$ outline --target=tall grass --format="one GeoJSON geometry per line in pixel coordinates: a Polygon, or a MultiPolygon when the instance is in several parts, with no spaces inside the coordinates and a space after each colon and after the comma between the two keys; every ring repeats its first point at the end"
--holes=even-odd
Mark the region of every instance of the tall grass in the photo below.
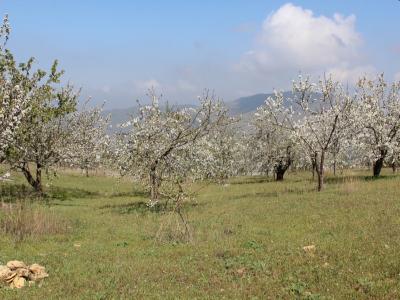
{"type": "Polygon", "coordinates": [[[37,237],[49,235],[62,234],[68,232],[71,227],[69,222],[66,219],[62,218],[53,212],[41,207],[36,207],[23,200],[19,200],[14,203],[6,203],[2,202],[0,208],[0,231],[11,236],[17,243],[28,237],[37,237]]]}

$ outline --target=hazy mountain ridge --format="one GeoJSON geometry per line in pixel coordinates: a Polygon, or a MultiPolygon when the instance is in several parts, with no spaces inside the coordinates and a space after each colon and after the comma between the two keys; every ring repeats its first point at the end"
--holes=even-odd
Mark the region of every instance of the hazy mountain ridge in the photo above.
{"type": "MultiPolygon", "coordinates": [[[[252,114],[256,111],[258,107],[264,104],[265,100],[269,97],[275,95],[272,93],[260,93],[249,96],[242,97],[232,101],[224,102],[232,116],[244,115],[248,115],[252,114]]],[[[137,115],[138,111],[138,106],[134,106],[122,109],[116,109],[106,110],[102,113],[105,115],[111,115],[111,121],[114,128],[119,124],[126,122],[133,115],[137,115]]],[[[175,108],[196,107],[196,105],[190,104],[182,104],[180,105],[172,105],[171,107],[175,108]]],[[[290,96],[290,92],[284,92],[284,97],[286,98],[290,96]]]]}

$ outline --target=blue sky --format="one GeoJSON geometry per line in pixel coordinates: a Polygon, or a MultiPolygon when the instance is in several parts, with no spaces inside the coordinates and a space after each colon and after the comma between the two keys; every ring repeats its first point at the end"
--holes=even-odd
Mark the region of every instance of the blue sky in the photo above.
{"type": "Polygon", "coordinates": [[[137,98],[145,99],[146,89],[152,86],[172,103],[193,103],[206,87],[227,101],[256,93],[288,88],[292,79],[300,72],[317,76],[327,72],[347,83],[352,83],[358,75],[384,72],[389,80],[400,79],[400,1],[394,0],[376,1],[287,1],[247,0],[213,1],[209,0],[195,1],[174,0],[164,1],[115,0],[47,1],[0,0],[0,12],[9,14],[12,27],[12,35],[9,45],[20,61],[32,56],[36,57],[39,67],[47,68],[56,57],[66,72],[65,79],[83,88],[83,98],[91,95],[97,104],[107,100],[108,108],[133,106],[137,98]]]}

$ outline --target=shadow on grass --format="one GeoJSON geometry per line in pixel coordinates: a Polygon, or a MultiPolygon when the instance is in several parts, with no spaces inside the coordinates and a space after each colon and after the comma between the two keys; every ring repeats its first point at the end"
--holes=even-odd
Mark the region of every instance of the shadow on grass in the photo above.
{"type": "MultiPolygon", "coordinates": [[[[121,214],[126,214],[137,213],[144,214],[151,213],[155,213],[160,214],[173,211],[174,210],[174,206],[172,202],[167,203],[165,202],[161,202],[151,207],[150,207],[146,201],[137,201],[121,204],[110,204],[99,207],[99,209],[109,209],[114,212],[121,214]]],[[[185,203],[182,208],[186,211],[191,208],[201,206],[196,201],[192,203],[185,203]]],[[[205,203],[201,204],[201,205],[205,205],[205,203]]]]}
{"type": "Polygon", "coordinates": [[[39,200],[43,200],[47,201],[52,199],[64,201],[73,198],[92,198],[101,195],[98,193],[89,191],[81,189],[75,188],[71,188],[57,187],[53,186],[45,190],[45,192],[41,195],[34,191],[31,187],[24,184],[8,183],[4,184],[0,184],[0,199],[5,202],[12,202],[18,199],[39,200]]]}
{"type": "Polygon", "coordinates": [[[251,177],[246,177],[239,179],[234,179],[229,182],[230,184],[235,185],[245,184],[258,183],[273,182],[274,180],[274,179],[270,177],[258,176],[255,176],[251,177]]]}
{"type": "Polygon", "coordinates": [[[126,197],[143,197],[141,198],[148,197],[149,195],[149,193],[145,191],[137,190],[133,190],[135,191],[123,192],[119,192],[113,193],[109,196],[107,197],[111,198],[126,197]]]}
{"type": "Polygon", "coordinates": [[[247,193],[230,197],[231,200],[247,199],[252,198],[277,198],[284,194],[289,194],[302,195],[306,193],[308,193],[315,192],[315,188],[312,187],[308,188],[304,188],[292,187],[288,186],[281,190],[272,191],[268,192],[263,192],[247,193]]]}
{"type": "Polygon", "coordinates": [[[35,193],[33,189],[23,184],[9,183],[0,183],[0,199],[5,202],[12,202],[16,200],[17,199],[23,199],[30,198],[34,199],[39,198],[37,194],[38,193],[35,193]]]}
{"type": "Polygon", "coordinates": [[[280,194],[276,191],[272,191],[274,192],[261,192],[249,193],[238,195],[236,195],[228,198],[231,200],[236,200],[252,198],[277,198],[279,195],[280,194]]]}
{"type": "Polygon", "coordinates": [[[74,188],[50,187],[45,193],[45,197],[47,197],[50,199],[54,199],[63,201],[66,200],[73,198],[94,198],[100,196],[101,196],[101,194],[97,192],[88,191],[83,189],[74,188]]]}
{"type": "Polygon", "coordinates": [[[363,175],[343,176],[336,176],[327,177],[324,179],[325,183],[336,184],[341,184],[346,182],[350,180],[361,181],[368,181],[387,180],[392,179],[397,177],[397,175],[395,174],[392,174],[388,175],[381,175],[377,177],[371,175],[367,176],[363,175]]]}

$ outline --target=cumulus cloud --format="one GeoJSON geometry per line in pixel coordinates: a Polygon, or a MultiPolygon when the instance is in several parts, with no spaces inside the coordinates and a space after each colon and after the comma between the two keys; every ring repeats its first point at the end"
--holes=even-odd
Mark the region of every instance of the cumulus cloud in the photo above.
{"type": "Polygon", "coordinates": [[[371,66],[365,65],[360,61],[362,41],[361,35],[356,31],[356,17],[352,15],[346,17],[340,14],[335,14],[331,17],[317,16],[310,10],[289,3],[284,5],[267,17],[264,22],[253,49],[245,54],[238,66],[239,71],[255,72],[268,77],[276,76],[293,78],[299,71],[309,74],[320,74],[326,72],[331,72],[342,80],[351,80],[359,74],[374,71],[371,66]]]}
{"type": "Polygon", "coordinates": [[[343,83],[355,84],[361,76],[366,76],[372,78],[376,76],[377,72],[376,68],[370,65],[360,66],[349,66],[345,64],[341,64],[339,65],[328,69],[326,73],[332,75],[333,78],[338,81],[345,82],[343,83]]]}

